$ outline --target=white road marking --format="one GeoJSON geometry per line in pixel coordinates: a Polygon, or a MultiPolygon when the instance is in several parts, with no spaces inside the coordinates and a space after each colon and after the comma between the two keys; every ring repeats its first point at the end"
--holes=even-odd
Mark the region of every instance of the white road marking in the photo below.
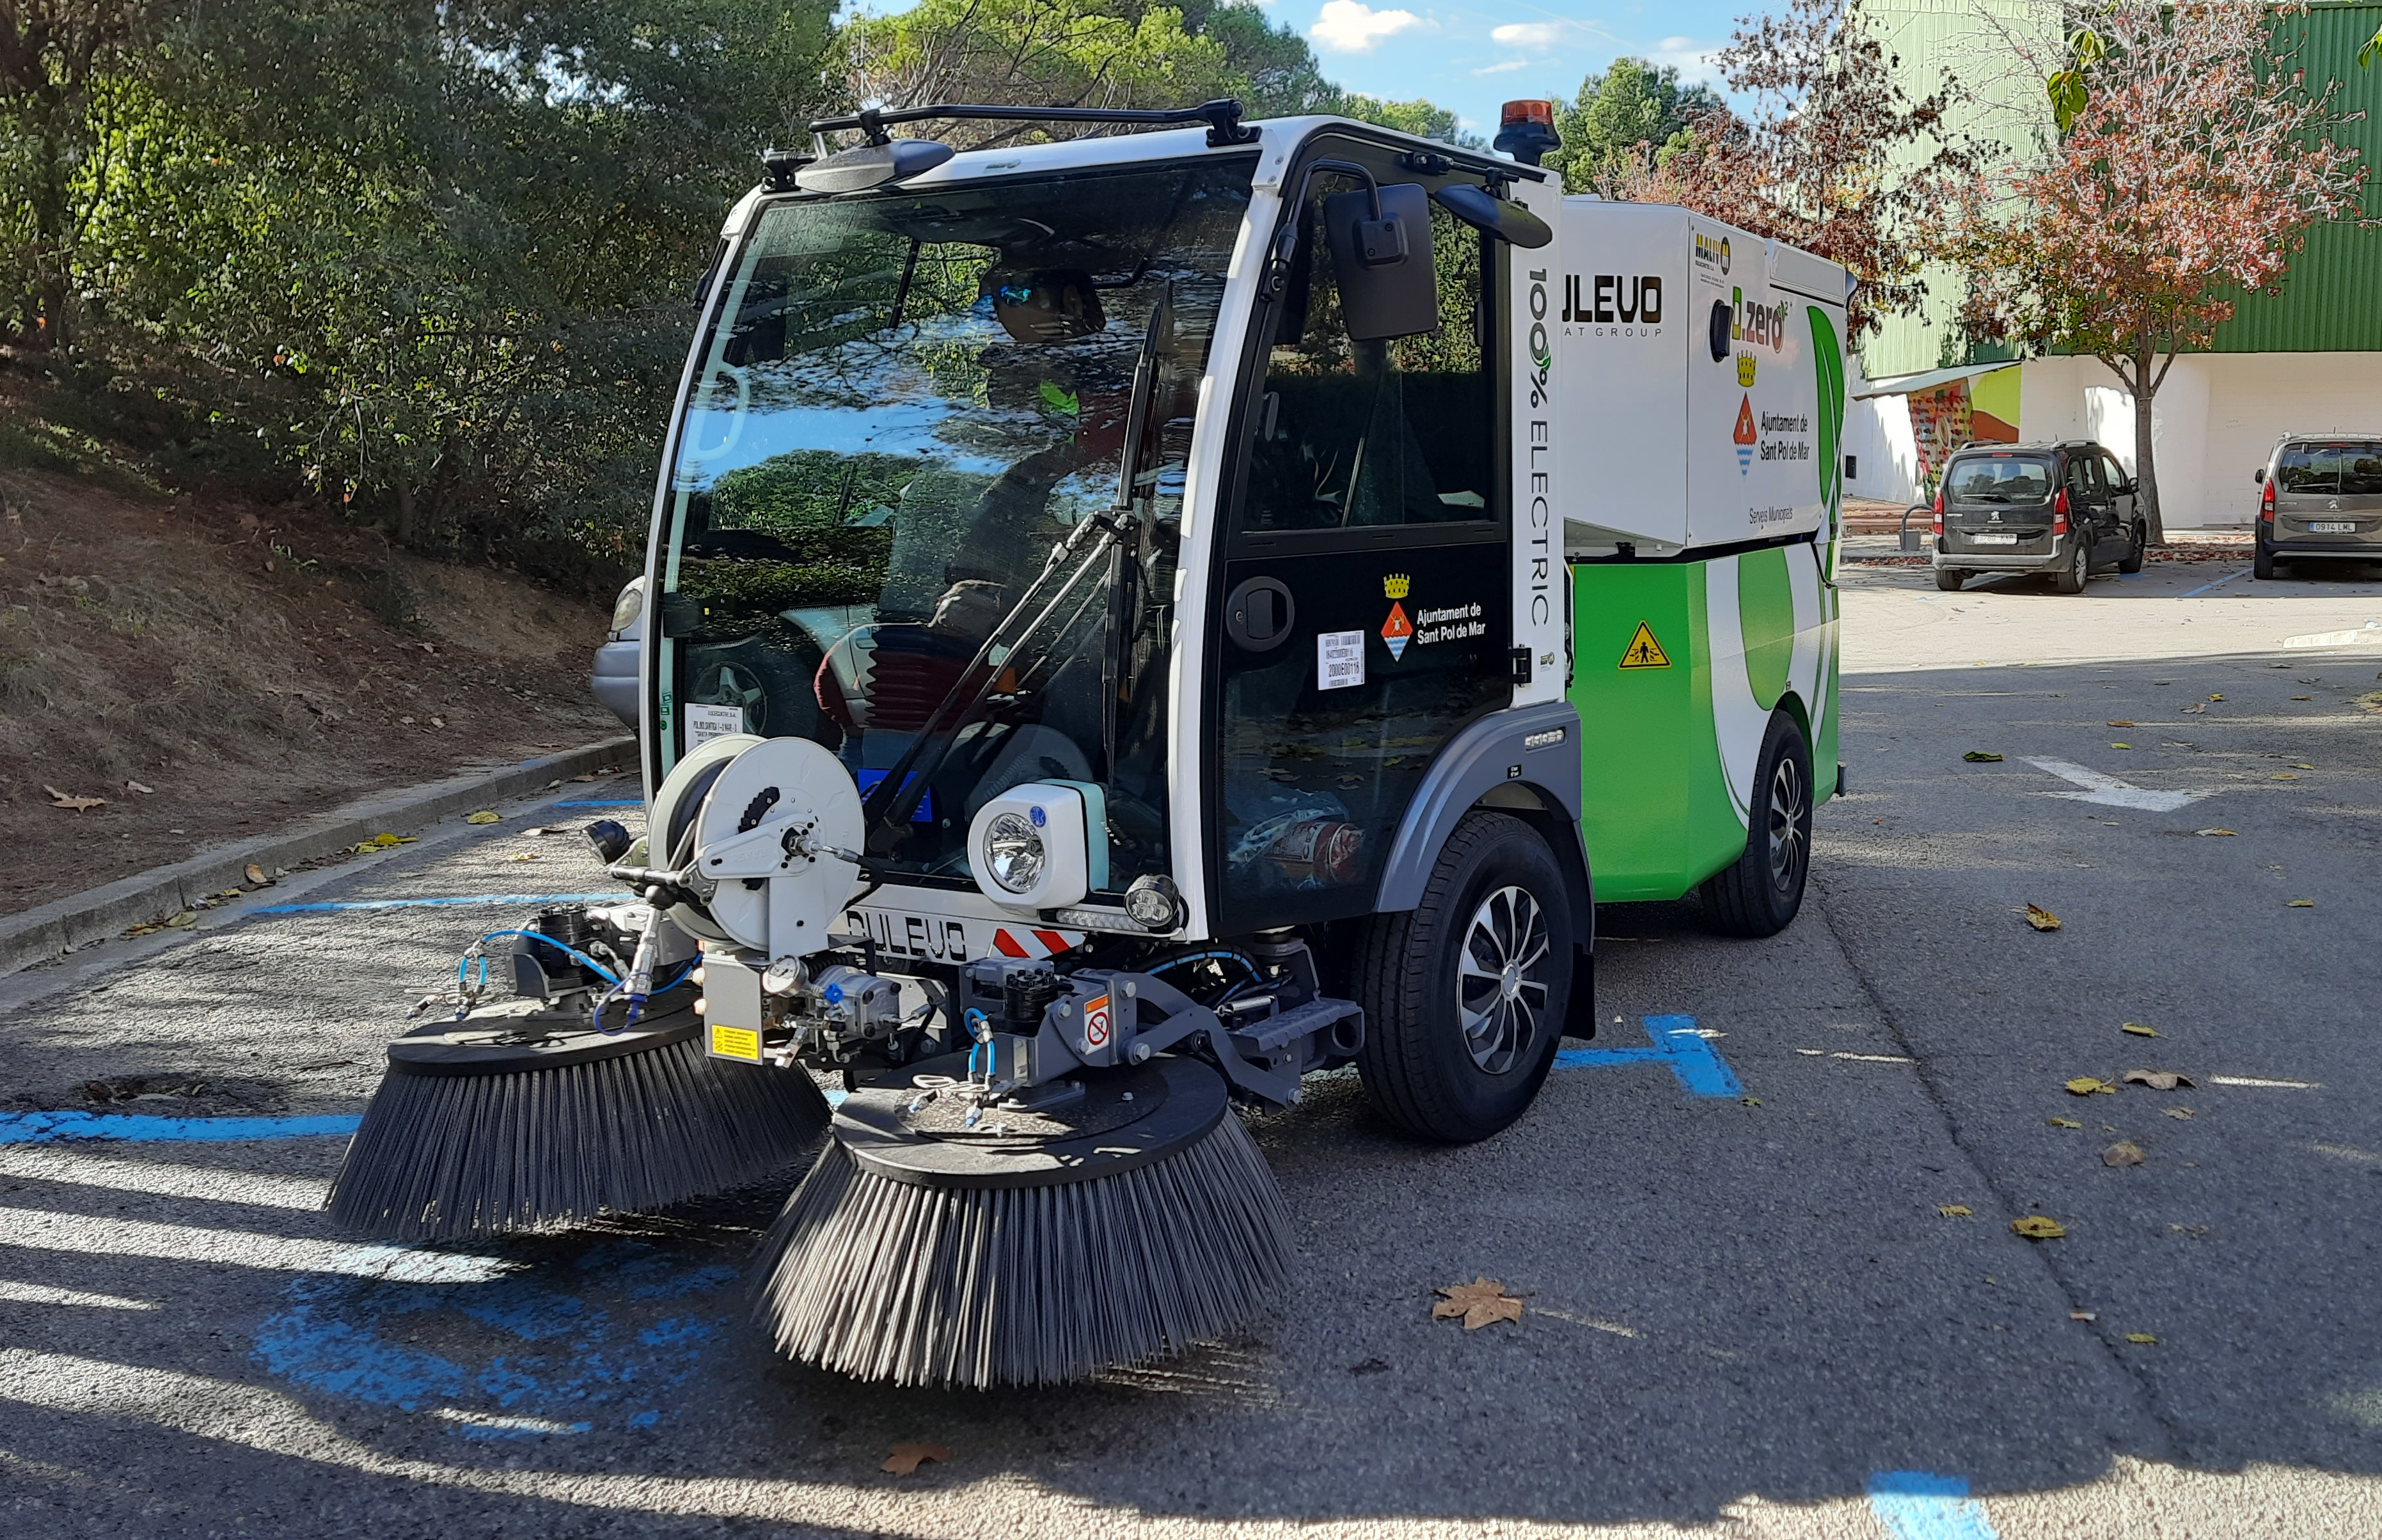
{"type": "Polygon", "coordinates": [[[2207,1078],[2212,1084],[2237,1087],[2290,1089],[2321,1089],[2321,1083],[2249,1077],[2213,1075],[2207,1078]]]}
{"type": "Polygon", "coordinates": [[[2087,802],[2152,812],[2172,812],[2214,792],[2156,791],[2137,788],[2118,778],[2064,760],[2027,757],[2025,762],[2085,789],[2079,791],[2051,792],[2046,795],[2087,802]]]}
{"type": "Polygon", "coordinates": [[[2369,621],[2362,629],[2319,632],[2288,637],[2283,641],[2283,646],[2291,649],[2336,646],[2382,642],[2382,622],[2369,621]]]}

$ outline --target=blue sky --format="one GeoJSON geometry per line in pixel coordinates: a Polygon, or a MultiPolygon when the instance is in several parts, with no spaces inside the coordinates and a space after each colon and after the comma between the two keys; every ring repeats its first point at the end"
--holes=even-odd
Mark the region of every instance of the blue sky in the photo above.
{"type": "Polygon", "coordinates": [[[1627,54],[1679,66],[1683,78],[1718,84],[1707,56],[1725,43],[1737,15],[1765,8],[1754,0],[1676,0],[1669,5],[1633,0],[1590,6],[1533,5],[1522,0],[1484,0],[1463,6],[1432,5],[1423,0],[1271,0],[1265,7],[1277,22],[1292,25],[1307,37],[1330,78],[1353,90],[1394,100],[1424,96],[1458,113],[1467,129],[1492,136],[1503,101],[1528,96],[1572,97],[1585,75],[1627,54]]]}

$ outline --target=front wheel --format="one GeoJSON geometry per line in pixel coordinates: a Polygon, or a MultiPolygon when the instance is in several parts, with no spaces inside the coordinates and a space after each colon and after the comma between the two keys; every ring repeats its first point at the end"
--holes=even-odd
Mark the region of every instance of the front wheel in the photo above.
{"type": "Polygon", "coordinates": [[[1357,1067],[1369,1099],[1386,1118],[1410,1133],[1452,1143],[1480,1141],[1505,1129],[1526,1110],[1549,1071],[1562,1032],[1572,976],[1575,925],[1564,876],[1547,845],[1529,825],[1509,815],[1477,811],[1464,817],[1442,850],[1417,910],[1373,916],[1357,952],[1356,992],[1367,1020],[1357,1067]]]}
{"type": "Polygon", "coordinates": [[[2131,528],[2129,553],[2118,563],[2118,572],[2127,575],[2138,574],[2143,568],[2147,544],[2147,530],[2145,522],[2137,521],[2131,528]]]}
{"type": "Polygon", "coordinates": [[[1808,747],[1800,727],[1790,715],[1781,710],[1773,714],[1756,767],[1754,795],[1746,849],[1738,861],[1706,881],[1698,891],[1708,924],[1720,934],[1750,938],[1767,937],[1784,930],[1799,913],[1808,877],[1812,813],[1811,779],[1808,747]]]}

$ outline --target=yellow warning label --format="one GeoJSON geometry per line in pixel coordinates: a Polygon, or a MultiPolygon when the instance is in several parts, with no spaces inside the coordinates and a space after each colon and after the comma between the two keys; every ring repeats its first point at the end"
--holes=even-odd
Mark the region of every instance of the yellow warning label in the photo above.
{"type": "Polygon", "coordinates": [[[1671,666],[1670,660],[1653,636],[1648,624],[1641,620],[1617,666],[1622,669],[1647,668],[1666,668],[1671,666]]]}
{"type": "Polygon", "coordinates": [[[761,1040],[758,1032],[720,1024],[713,1024],[710,1028],[710,1051],[712,1055],[756,1064],[761,1063],[761,1040]]]}

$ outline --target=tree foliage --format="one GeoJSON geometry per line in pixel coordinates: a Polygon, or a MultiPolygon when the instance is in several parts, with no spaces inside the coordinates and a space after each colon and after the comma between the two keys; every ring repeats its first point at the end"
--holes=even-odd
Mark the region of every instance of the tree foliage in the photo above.
{"type": "Polygon", "coordinates": [[[1684,134],[1659,150],[1641,141],[1600,184],[1608,196],[1677,203],[1843,264],[1854,279],[1848,323],[1855,338],[1877,327],[1881,316],[1916,307],[1927,291],[1921,271],[1927,232],[1936,218],[1934,187],[1973,166],[1976,150],[1947,126],[1948,86],[1914,100],[1898,82],[1899,61],[1862,20],[1853,0],[1790,0],[1784,12],[1742,19],[1717,61],[1732,92],[1753,104],[1747,116],[1717,104],[1688,114],[1684,134]]]}
{"type": "Polygon", "coordinates": [[[2356,150],[2337,145],[2339,80],[2311,83],[2299,67],[2288,20],[2304,7],[2272,9],[2249,0],[2103,0],[2083,12],[2057,53],[2027,60],[2047,87],[2063,128],[2016,163],[1985,168],[1953,184],[1940,252],[1971,275],[1966,318],[1972,332],[2032,348],[2092,355],[2112,371],[2136,401],[2136,471],[2142,506],[2160,539],[2151,406],[2178,352],[2208,347],[2243,292],[2277,292],[2315,224],[2357,217],[2365,169],[2356,150]]]}
{"type": "Polygon", "coordinates": [[[1721,98],[1706,85],[1681,83],[1676,66],[1656,66],[1639,57],[1617,58],[1608,70],[1587,76],[1572,103],[1558,107],[1556,128],[1563,146],[1546,155],[1543,164],[1558,171],[1570,192],[1595,192],[1627,163],[1639,158],[1660,163],[1689,145],[1691,125],[1722,108],[1721,98]]]}
{"type": "MultiPolygon", "coordinates": [[[[616,568],[635,559],[691,317],[687,290],[710,256],[722,210],[753,181],[759,150],[806,141],[809,118],[869,100],[1170,106],[1238,94],[1253,116],[1337,112],[1440,138],[1457,137],[1452,113],[1350,94],[1324,79],[1305,39],[1248,0],[927,0],[898,16],[834,20],[834,0],[0,0],[0,368],[18,359],[180,424],[173,451],[189,475],[270,472],[280,491],[322,498],[417,548],[616,568]]],[[[956,143],[1046,136],[1042,128],[947,126],[956,143]]]]}

